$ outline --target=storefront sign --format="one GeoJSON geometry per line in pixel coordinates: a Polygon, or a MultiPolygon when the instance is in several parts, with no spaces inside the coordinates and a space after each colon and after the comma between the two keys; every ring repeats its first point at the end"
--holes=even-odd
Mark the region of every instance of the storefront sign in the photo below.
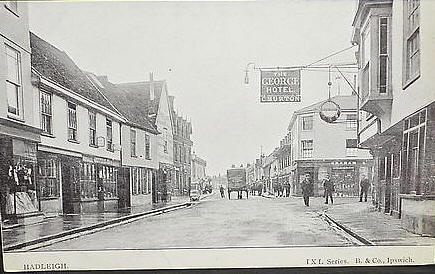
{"type": "Polygon", "coordinates": [[[260,102],[264,103],[267,102],[301,102],[300,93],[300,70],[275,70],[273,71],[261,71],[261,83],[260,102]]]}

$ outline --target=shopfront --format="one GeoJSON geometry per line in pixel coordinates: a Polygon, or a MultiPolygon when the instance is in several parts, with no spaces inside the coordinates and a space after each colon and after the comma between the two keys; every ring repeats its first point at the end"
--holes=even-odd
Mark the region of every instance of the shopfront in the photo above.
{"type": "Polygon", "coordinates": [[[61,161],[63,208],[64,213],[77,213],[100,212],[113,212],[118,210],[118,191],[117,184],[120,165],[119,161],[97,157],[87,156],[83,156],[82,159],[68,156],[62,156],[61,161]]]}
{"type": "Polygon", "coordinates": [[[35,130],[25,132],[15,128],[8,128],[4,125],[0,129],[0,178],[1,186],[0,190],[1,198],[1,212],[3,220],[12,223],[26,223],[32,218],[38,221],[43,218],[39,211],[40,207],[39,193],[36,184],[36,178],[35,174],[36,166],[36,147],[39,140],[39,136],[35,130]],[[3,133],[13,133],[7,135],[3,133]]]}
{"type": "Polygon", "coordinates": [[[349,160],[345,160],[331,160],[309,161],[298,161],[296,171],[296,176],[293,180],[298,179],[296,193],[300,195],[301,193],[300,184],[305,174],[310,174],[310,180],[313,184],[314,194],[316,196],[323,196],[324,193],[323,180],[329,173],[332,183],[333,181],[335,189],[334,195],[341,197],[357,197],[359,194],[359,183],[363,175],[371,179],[371,170],[372,160],[349,160]]]}
{"type": "Polygon", "coordinates": [[[152,192],[153,194],[153,203],[165,202],[170,201],[173,190],[173,186],[175,183],[175,169],[174,165],[166,163],[161,163],[160,161],[159,165],[159,169],[156,175],[156,182],[153,186],[152,192]]]}

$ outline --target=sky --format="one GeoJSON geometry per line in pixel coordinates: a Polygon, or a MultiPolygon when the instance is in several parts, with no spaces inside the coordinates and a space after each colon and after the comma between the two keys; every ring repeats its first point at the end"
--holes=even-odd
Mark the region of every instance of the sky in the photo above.
{"type": "MultiPolygon", "coordinates": [[[[267,156],[287,133],[287,128],[293,111],[328,98],[328,70],[303,70],[301,74],[301,103],[259,103],[259,71],[249,67],[249,86],[244,83],[245,69],[248,62],[254,62],[256,67],[275,67],[306,65],[331,54],[351,46],[352,22],[356,6],[355,0],[273,0],[265,1],[211,2],[184,1],[150,2],[141,1],[79,2],[29,2],[29,23],[31,31],[68,54],[81,69],[100,75],[107,75],[112,83],[148,80],[152,71],[156,80],[166,79],[170,94],[175,96],[175,104],[177,111],[192,120],[194,149],[196,154],[207,161],[207,175],[223,174],[233,164],[239,165],[253,162],[262,150],[267,156]]],[[[350,89],[337,71],[332,70],[330,77],[332,82],[331,94],[350,94],[350,89]]],[[[355,62],[354,48],[320,63],[355,62]]],[[[353,74],[345,73],[346,77],[352,81],[353,74]]]]}

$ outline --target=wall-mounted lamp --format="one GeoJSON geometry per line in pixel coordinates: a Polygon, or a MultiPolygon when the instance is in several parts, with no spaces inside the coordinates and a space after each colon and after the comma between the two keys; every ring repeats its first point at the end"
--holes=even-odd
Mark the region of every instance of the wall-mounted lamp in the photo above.
{"type": "Polygon", "coordinates": [[[246,65],[245,72],[245,77],[244,82],[247,86],[249,83],[249,76],[248,74],[249,70],[249,66],[252,65],[253,65],[253,69],[255,69],[255,63],[251,62],[250,62],[246,65]]]}

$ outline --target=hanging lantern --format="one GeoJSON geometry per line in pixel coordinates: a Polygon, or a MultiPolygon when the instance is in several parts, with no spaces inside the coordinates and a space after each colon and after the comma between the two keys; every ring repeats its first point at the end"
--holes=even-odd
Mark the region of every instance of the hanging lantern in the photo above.
{"type": "Polygon", "coordinates": [[[320,118],[324,121],[328,123],[332,123],[336,121],[339,117],[341,113],[341,112],[340,108],[338,104],[329,99],[323,103],[320,107],[320,113],[319,111],[320,118]]]}

